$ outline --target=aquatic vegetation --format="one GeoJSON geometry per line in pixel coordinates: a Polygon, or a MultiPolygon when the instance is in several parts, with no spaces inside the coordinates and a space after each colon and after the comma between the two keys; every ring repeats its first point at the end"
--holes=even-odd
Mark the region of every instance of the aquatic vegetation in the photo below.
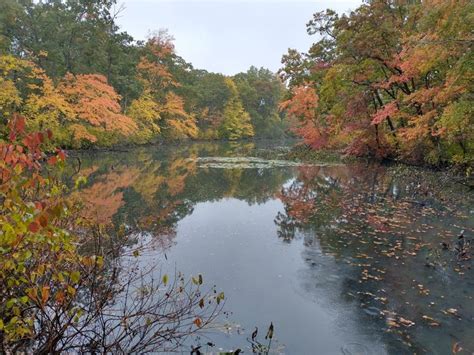
{"type": "Polygon", "coordinates": [[[199,168],[229,169],[267,169],[279,167],[290,167],[323,165],[325,164],[307,163],[301,163],[288,160],[278,160],[264,159],[256,157],[199,157],[194,160],[199,168]]]}

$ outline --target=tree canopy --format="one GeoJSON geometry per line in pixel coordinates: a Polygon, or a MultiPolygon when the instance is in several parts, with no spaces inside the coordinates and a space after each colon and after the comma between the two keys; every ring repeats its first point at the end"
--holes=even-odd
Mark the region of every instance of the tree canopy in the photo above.
{"type": "Polygon", "coordinates": [[[205,138],[209,139],[226,138],[234,139],[252,136],[267,136],[282,133],[282,117],[277,108],[285,87],[277,75],[265,69],[250,68],[249,72],[236,75],[232,85],[228,85],[233,79],[220,74],[197,69],[176,54],[172,36],[165,30],[153,32],[146,41],[137,41],[119,28],[115,20],[123,9],[115,0],[48,0],[39,2],[6,0],[0,4],[0,62],[2,67],[0,105],[4,132],[6,122],[14,112],[23,114],[27,119],[27,128],[31,130],[47,128],[54,130],[55,144],[76,148],[94,145],[108,146],[124,142],[143,143],[164,139],[205,138]]]}
{"type": "Polygon", "coordinates": [[[377,0],[366,3],[350,13],[341,15],[331,10],[315,13],[307,25],[307,33],[321,38],[304,54],[291,49],[282,58],[281,76],[290,88],[288,99],[280,106],[297,121],[293,129],[310,145],[316,148],[342,149],[349,154],[402,159],[409,162],[436,164],[449,163],[472,164],[474,139],[472,102],[473,94],[473,72],[472,29],[473,3],[469,1],[431,1],[397,2],[377,0]]]}

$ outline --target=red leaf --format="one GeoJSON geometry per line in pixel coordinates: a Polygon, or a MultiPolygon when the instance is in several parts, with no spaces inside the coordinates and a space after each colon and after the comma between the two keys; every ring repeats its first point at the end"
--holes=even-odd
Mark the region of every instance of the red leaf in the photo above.
{"type": "Polygon", "coordinates": [[[43,227],[46,227],[48,223],[48,219],[47,216],[43,215],[42,214],[39,218],[40,225],[43,227]]]}
{"type": "Polygon", "coordinates": [[[25,132],[24,131],[26,126],[24,117],[18,116],[17,117],[15,120],[15,127],[14,127],[16,132],[19,133],[25,132]]]}
{"type": "Polygon", "coordinates": [[[34,233],[38,232],[40,228],[40,225],[35,221],[36,222],[31,222],[28,227],[29,231],[33,232],[34,233]]]}
{"type": "Polygon", "coordinates": [[[59,158],[61,161],[65,161],[66,157],[66,153],[62,150],[58,150],[57,154],[59,158]]]}
{"type": "Polygon", "coordinates": [[[398,112],[398,110],[397,106],[395,102],[391,102],[378,109],[372,116],[372,120],[371,124],[376,125],[374,124],[379,124],[388,117],[392,116],[398,112]]]}
{"type": "Polygon", "coordinates": [[[47,163],[50,165],[55,165],[57,162],[57,157],[55,156],[50,156],[52,157],[48,158],[47,163]]]}

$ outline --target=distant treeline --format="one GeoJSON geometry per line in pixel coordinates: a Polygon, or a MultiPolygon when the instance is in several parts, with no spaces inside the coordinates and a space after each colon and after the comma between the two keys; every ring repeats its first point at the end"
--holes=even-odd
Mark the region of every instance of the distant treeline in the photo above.
{"type": "Polygon", "coordinates": [[[204,139],[237,139],[255,136],[267,137],[282,135],[284,130],[278,104],[286,89],[278,76],[269,70],[252,67],[246,72],[231,77],[196,69],[175,53],[172,37],[164,30],[151,34],[146,41],[137,41],[117,26],[116,18],[123,9],[117,5],[115,0],[59,0],[31,1],[1,0],[0,6],[0,117],[4,125],[14,113],[26,116],[29,131],[49,129],[53,132],[54,143],[67,147],[81,148],[96,145],[108,146],[125,142],[145,143],[161,139],[199,138],[204,139]]]}

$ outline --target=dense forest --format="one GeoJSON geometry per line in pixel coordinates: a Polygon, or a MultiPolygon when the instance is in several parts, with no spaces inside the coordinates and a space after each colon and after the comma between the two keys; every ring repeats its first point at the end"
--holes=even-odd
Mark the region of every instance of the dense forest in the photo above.
{"type": "Polygon", "coordinates": [[[117,1],[46,1],[42,2],[6,0],[0,3],[0,55],[1,82],[0,115],[5,123],[12,113],[19,113],[26,118],[29,131],[51,129],[56,144],[66,147],[81,148],[93,145],[110,146],[126,141],[136,143],[152,142],[162,138],[238,139],[253,137],[273,137],[282,135],[283,129],[278,103],[285,89],[277,75],[265,69],[252,67],[246,72],[230,77],[197,69],[175,53],[172,36],[163,30],[151,34],[146,41],[137,41],[117,26],[116,19],[122,8],[115,6],[117,1]]]}
{"type": "Polygon", "coordinates": [[[340,15],[331,10],[315,13],[307,25],[308,34],[317,35],[318,39],[305,54],[291,49],[282,59],[284,67],[281,72],[291,91],[290,97],[280,105],[295,119],[294,129],[313,149],[342,149],[350,155],[400,159],[407,162],[436,165],[448,163],[472,165],[474,157],[474,114],[472,102],[474,97],[474,65],[472,24],[474,19],[474,5],[472,1],[431,1],[369,1],[348,14],[340,15]]]}

